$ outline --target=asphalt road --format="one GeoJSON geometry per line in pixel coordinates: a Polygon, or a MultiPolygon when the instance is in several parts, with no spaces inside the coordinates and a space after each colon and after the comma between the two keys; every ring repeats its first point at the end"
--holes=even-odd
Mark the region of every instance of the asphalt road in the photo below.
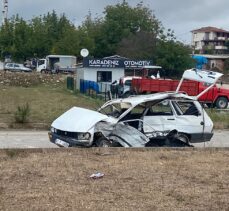
{"type": "MultiPolygon", "coordinates": [[[[56,145],[49,142],[48,136],[48,132],[46,131],[0,131],[0,148],[58,148],[56,145]]],[[[224,130],[222,131],[215,131],[214,135],[211,141],[209,142],[193,145],[196,147],[229,147],[229,130],[224,130]]]]}
{"type": "Polygon", "coordinates": [[[48,131],[0,131],[0,148],[56,148],[58,147],[50,142],[49,143],[48,135],[48,131]]]}

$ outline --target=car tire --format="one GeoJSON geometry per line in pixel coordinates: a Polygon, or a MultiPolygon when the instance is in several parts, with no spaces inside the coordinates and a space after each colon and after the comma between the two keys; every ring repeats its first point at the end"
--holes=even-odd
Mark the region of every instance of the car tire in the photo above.
{"type": "Polygon", "coordinates": [[[228,106],[228,99],[225,97],[219,97],[216,101],[216,103],[215,104],[218,109],[226,109],[228,106]]]}
{"type": "Polygon", "coordinates": [[[96,140],[95,145],[97,147],[112,147],[112,142],[104,137],[100,137],[100,138],[96,140]]]}
{"type": "Polygon", "coordinates": [[[41,70],[41,74],[45,74],[47,72],[45,70],[41,70]]]}
{"type": "Polygon", "coordinates": [[[188,145],[189,145],[190,139],[191,138],[187,137],[189,136],[183,133],[178,133],[176,138],[182,142],[188,145]]]}

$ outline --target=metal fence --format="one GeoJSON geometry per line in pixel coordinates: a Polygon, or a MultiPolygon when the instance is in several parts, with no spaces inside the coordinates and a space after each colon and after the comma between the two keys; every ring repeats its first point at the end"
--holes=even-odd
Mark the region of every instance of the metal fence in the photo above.
{"type": "Polygon", "coordinates": [[[80,93],[87,95],[93,98],[98,98],[105,101],[116,98],[118,98],[118,90],[116,85],[113,85],[109,83],[102,83],[104,82],[98,83],[93,81],[83,80],[81,78],[80,83],[80,93]]]}

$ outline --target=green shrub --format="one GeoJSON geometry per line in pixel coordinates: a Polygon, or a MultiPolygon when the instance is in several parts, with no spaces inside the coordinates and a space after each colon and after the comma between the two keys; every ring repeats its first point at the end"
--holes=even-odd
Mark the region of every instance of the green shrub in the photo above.
{"type": "Polygon", "coordinates": [[[17,107],[17,111],[15,113],[15,119],[16,123],[25,123],[27,122],[30,115],[30,107],[28,103],[24,104],[26,105],[19,106],[17,107]]]}

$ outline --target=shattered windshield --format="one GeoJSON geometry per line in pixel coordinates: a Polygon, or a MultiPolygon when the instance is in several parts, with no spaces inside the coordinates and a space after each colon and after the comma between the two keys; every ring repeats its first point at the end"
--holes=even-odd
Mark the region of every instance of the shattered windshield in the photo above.
{"type": "Polygon", "coordinates": [[[113,103],[115,104],[108,105],[105,107],[100,109],[99,112],[106,115],[111,116],[115,118],[119,118],[123,113],[131,107],[131,104],[129,103],[113,103]]]}

